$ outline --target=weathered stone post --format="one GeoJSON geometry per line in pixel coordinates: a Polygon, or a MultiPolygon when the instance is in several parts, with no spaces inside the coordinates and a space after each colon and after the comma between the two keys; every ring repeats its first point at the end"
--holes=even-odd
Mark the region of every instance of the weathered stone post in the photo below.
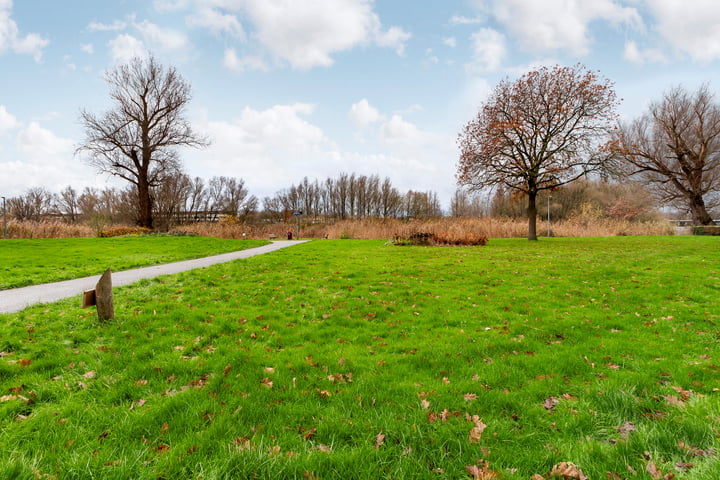
{"type": "Polygon", "coordinates": [[[96,285],[96,298],[98,318],[101,321],[105,321],[114,319],[114,306],[112,289],[111,270],[108,268],[103,274],[96,285]]]}
{"type": "Polygon", "coordinates": [[[98,320],[102,322],[114,319],[114,306],[112,289],[111,270],[108,268],[103,274],[97,283],[95,290],[91,290],[83,292],[83,298],[82,307],[85,308],[95,305],[97,309],[98,320]]]}

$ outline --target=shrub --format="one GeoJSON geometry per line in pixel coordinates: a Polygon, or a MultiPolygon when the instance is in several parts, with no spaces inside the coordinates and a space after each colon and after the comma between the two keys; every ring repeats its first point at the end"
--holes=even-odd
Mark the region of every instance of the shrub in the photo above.
{"type": "Polygon", "coordinates": [[[100,231],[99,236],[104,238],[109,237],[115,237],[129,235],[146,235],[152,233],[151,229],[145,227],[129,226],[113,226],[115,227],[106,228],[100,231]]]}
{"type": "Polygon", "coordinates": [[[415,231],[408,234],[395,234],[393,244],[398,245],[441,246],[484,246],[487,242],[489,238],[485,235],[473,232],[455,232],[447,230],[441,230],[436,232],[424,231],[415,231]]]}
{"type": "Polygon", "coordinates": [[[720,226],[716,225],[703,225],[699,226],[693,226],[693,235],[701,235],[720,236],[720,226]]]}

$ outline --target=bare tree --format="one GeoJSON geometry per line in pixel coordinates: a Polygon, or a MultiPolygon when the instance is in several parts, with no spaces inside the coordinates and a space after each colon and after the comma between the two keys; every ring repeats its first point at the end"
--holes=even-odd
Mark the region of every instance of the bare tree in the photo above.
{"type": "Polygon", "coordinates": [[[536,226],[537,214],[536,199],[539,191],[554,189],[602,168],[610,157],[608,148],[600,141],[610,133],[616,122],[615,108],[618,104],[612,83],[579,64],[572,67],[545,67],[528,73],[513,82],[506,79],[498,84],[475,118],[468,123],[460,134],[458,141],[461,152],[457,175],[458,183],[474,190],[503,186],[520,192],[528,197],[528,240],[537,240],[536,226]]]}
{"type": "Polygon", "coordinates": [[[487,209],[483,198],[476,192],[469,192],[464,189],[456,189],[450,202],[450,215],[454,217],[479,217],[485,215],[487,209]]]}
{"type": "Polygon", "coordinates": [[[113,108],[99,116],[83,110],[80,119],[86,131],[86,138],[77,151],[89,153],[89,163],[102,172],[108,172],[132,183],[136,188],[139,226],[153,228],[153,211],[151,188],[160,185],[168,173],[172,174],[179,169],[179,161],[176,149],[183,146],[202,147],[208,145],[207,140],[194,132],[184,116],[185,108],[191,99],[190,86],[173,67],[165,67],[151,57],[145,60],[137,58],[106,73],[106,80],[111,88],[110,95],[114,103],[113,108]]]}
{"type": "Polygon", "coordinates": [[[248,192],[243,179],[220,176],[211,178],[208,185],[208,196],[212,204],[211,209],[214,211],[240,217],[246,216],[252,213],[256,210],[258,201],[256,197],[252,195],[248,197],[248,192]]]}
{"type": "Polygon", "coordinates": [[[196,176],[190,183],[190,192],[185,207],[187,211],[192,214],[197,214],[199,210],[203,210],[206,208],[205,204],[207,196],[203,179],[196,176]]]}
{"type": "Polygon", "coordinates": [[[57,206],[59,213],[63,215],[65,220],[69,223],[75,223],[78,219],[80,210],[79,199],[77,191],[70,186],[67,186],[57,197],[57,206]]]}
{"type": "Polygon", "coordinates": [[[665,93],[661,101],[651,104],[647,113],[629,124],[623,125],[618,129],[613,147],[621,161],[619,172],[623,175],[636,175],[644,183],[652,187],[661,200],[688,209],[696,226],[713,223],[708,211],[707,201],[720,191],[720,106],[706,84],[692,94],[681,87],[676,87],[665,93]]]}
{"type": "Polygon", "coordinates": [[[175,175],[169,176],[159,185],[151,190],[154,206],[154,214],[158,216],[160,221],[158,226],[163,230],[167,230],[177,219],[179,213],[183,211],[192,191],[192,185],[190,177],[187,174],[177,171],[175,175]]]}
{"type": "Polygon", "coordinates": [[[431,191],[425,192],[417,192],[410,189],[406,194],[404,200],[404,216],[407,218],[430,218],[442,216],[442,212],[438,198],[436,193],[431,191]]]}
{"type": "Polygon", "coordinates": [[[27,190],[25,194],[20,196],[8,199],[7,204],[8,214],[19,221],[41,221],[43,217],[51,213],[53,206],[53,196],[48,190],[43,187],[34,187],[27,190]]]}

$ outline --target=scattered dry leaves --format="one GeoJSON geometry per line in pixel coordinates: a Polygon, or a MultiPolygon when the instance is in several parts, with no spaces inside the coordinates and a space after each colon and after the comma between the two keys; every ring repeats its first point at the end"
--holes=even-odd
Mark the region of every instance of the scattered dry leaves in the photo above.
{"type": "Polygon", "coordinates": [[[679,448],[683,450],[689,454],[696,457],[704,457],[715,456],[716,454],[715,449],[703,450],[696,446],[689,445],[682,441],[678,443],[679,448]]]}
{"type": "Polygon", "coordinates": [[[617,429],[621,436],[622,440],[627,440],[627,439],[629,435],[637,430],[633,423],[628,421],[626,421],[619,427],[617,429]]]}
{"type": "Polygon", "coordinates": [[[561,462],[561,463],[554,465],[550,473],[551,477],[553,476],[558,477],[564,480],[588,480],[588,477],[584,474],[580,468],[573,464],[569,462],[561,462]]]}
{"type": "Polygon", "coordinates": [[[500,474],[496,471],[489,469],[489,465],[487,461],[480,463],[479,461],[477,465],[470,465],[466,466],[466,470],[469,475],[475,480],[488,480],[498,478],[500,477],[500,474]]]}
{"type": "Polygon", "coordinates": [[[487,427],[477,415],[473,415],[470,419],[474,424],[474,427],[470,430],[469,437],[469,443],[473,444],[481,441],[482,434],[487,427]]]}
{"type": "Polygon", "coordinates": [[[547,397],[543,404],[544,408],[549,411],[552,411],[557,404],[559,403],[559,399],[557,397],[551,396],[547,397]]]}

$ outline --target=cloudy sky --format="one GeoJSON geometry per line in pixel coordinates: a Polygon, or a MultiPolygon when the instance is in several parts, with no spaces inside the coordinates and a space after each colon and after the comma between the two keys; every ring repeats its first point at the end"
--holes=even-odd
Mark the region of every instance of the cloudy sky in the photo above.
{"type": "Polygon", "coordinates": [[[193,176],[225,175],[243,178],[252,193],[262,199],[307,177],[324,179],[345,172],[389,177],[399,189],[434,190],[446,206],[455,187],[456,136],[495,84],[505,77],[514,78],[540,65],[583,63],[614,81],[619,97],[624,99],[620,112],[626,120],[638,115],[665,90],[680,84],[692,89],[707,81],[716,93],[720,87],[720,4],[715,0],[62,0],[0,0],[0,196],[15,196],[37,185],[58,193],[64,187],[102,186],[115,181],[93,170],[73,154],[84,135],[78,120],[80,108],[99,113],[111,107],[103,71],[151,51],[162,63],[174,65],[192,86],[194,96],[187,114],[196,129],[210,136],[213,146],[202,151],[181,150],[186,171],[193,176]]]}

